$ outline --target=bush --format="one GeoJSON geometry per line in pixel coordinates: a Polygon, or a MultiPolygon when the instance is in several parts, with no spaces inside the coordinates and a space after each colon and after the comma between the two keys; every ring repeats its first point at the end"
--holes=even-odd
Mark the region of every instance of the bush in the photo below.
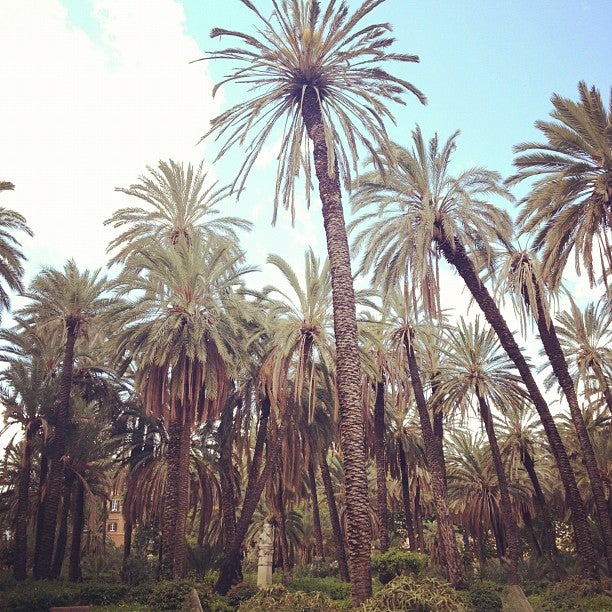
{"type": "Polygon", "coordinates": [[[605,578],[600,582],[595,581],[585,578],[575,576],[561,582],[550,585],[546,590],[527,597],[536,612],[581,612],[586,610],[593,611],[607,611],[612,610],[612,598],[608,594],[612,581],[605,578]]]}
{"type": "Polygon", "coordinates": [[[10,590],[14,588],[18,584],[13,576],[12,572],[6,571],[0,571],[0,592],[10,590]]]}
{"type": "Polygon", "coordinates": [[[0,600],[0,609],[9,610],[13,612],[48,612],[50,607],[59,606],[81,605],[87,602],[81,599],[81,586],[69,583],[39,581],[33,582],[27,581],[19,584],[12,592],[5,592],[0,600]]]}
{"type": "Polygon", "coordinates": [[[282,587],[273,587],[268,589],[262,590],[238,608],[239,612],[327,612],[342,609],[341,605],[335,602],[322,593],[316,592],[306,593],[301,591],[289,592],[282,587]]]}
{"type": "Polygon", "coordinates": [[[286,586],[287,590],[291,591],[314,592],[320,592],[325,594],[334,600],[342,600],[350,598],[351,594],[350,584],[342,581],[338,578],[332,577],[319,578],[310,576],[294,577],[291,584],[286,586]]]}
{"type": "Polygon", "coordinates": [[[130,585],[136,585],[147,582],[153,579],[154,572],[152,564],[144,558],[140,557],[131,556],[126,559],[123,562],[121,570],[121,577],[122,581],[130,585]]]}
{"type": "Polygon", "coordinates": [[[80,586],[80,600],[90,605],[105,605],[118,603],[124,599],[129,591],[128,585],[107,583],[82,583],[80,586]]]}
{"type": "Polygon", "coordinates": [[[411,576],[399,576],[387,584],[372,597],[365,602],[360,609],[363,612],[394,612],[398,610],[409,612],[464,612],[468,610],[460,594],[455,591],[450,585],[434,578],[423,578],[418,580],[411,576]]]}
{"type": "Polygon", "coordinates": [[[489,581],[482,581],[474,584],[470,587],[469,594],[469,601],[475,612],[501,612],[503,608],[503,603],[499,593],[501,586],[489,581]]]}
{"type": "Polygon", "coordinates": [[[174,611],[178,611],[182,610],[188,596],[193,588],[197,588],[196,584],[190,581],[182,580],[184,581],[172,581],[162,582],[154,587],[149,597],[148,604],[155,610],[174,611]]]}
{"type": "Polygon", "coordinates": [[[418,575],[428,563],[428,556],[422,554],[394,549],[390,549],[386,552],[372,556],[372,569],[377,572],[381,583],[386,584],[399,575],[407,574],[418,575]]]}
{"type": "Polygon", "coordinates": [[[248,583],[237,583],[227,592],[226,599],[227,603],[233,607],[236,608],[243,602],[248,600],[258,593],[259,589],[256,585],[248,583]]]}

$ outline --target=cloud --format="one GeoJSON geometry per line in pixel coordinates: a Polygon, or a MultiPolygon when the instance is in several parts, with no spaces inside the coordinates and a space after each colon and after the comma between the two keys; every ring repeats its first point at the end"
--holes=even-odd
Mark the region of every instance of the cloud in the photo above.
{"type": "Polygon", "coordinates": [[[3,2],[0,12],[3,33],[0,39],[0,56],[4,58],[3,89],[0,118],[3,127],[0,154],[0,172],[3,180],[10,180],[16,184],[15,192],[3,195],[1,204],[24,214],[35,233],[34,241],[24,241],[24,249],[29,256],[28,277],[43,264],[61,267],[67,258],[74,257],[81,268],[105,265],[105,247],[113,233],[101,225],[117,208],[128,205],[126,196],[114,192],[115,186],[128,186],[160,159],[198,162],[205,154],[204,146],[195,144],[208,128],[208,121],[219,112],[219,101],[211,98],[212,83],[205,63],[188,64],[203,55],[194,40],[185,33],[183,7],[172,0],[159,0],[145,5],[137,0],[95,0],[92,15],[99,29],[94,37],[71,23],[65,7],[56,0],[39,3],[3,2]]]}

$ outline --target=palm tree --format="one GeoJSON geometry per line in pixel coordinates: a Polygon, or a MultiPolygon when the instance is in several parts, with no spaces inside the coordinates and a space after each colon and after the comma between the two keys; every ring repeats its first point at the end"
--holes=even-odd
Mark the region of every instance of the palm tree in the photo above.
{"type": "Polygon", "coordinates": [[[207,173],[203,171],[203,161],[195,170],[190,163],[185,170],[185,165],[172,161],[160,161],[158,169],[147,167],[150,174],[139,177],[139,182],[127,188],[117,188],[116,190],[146,202],[146,207],[130,207],[117,210],[104,224],[118,228],[124,228],[123,232],[109,243],[107,251],[116,251],[109,264],[123,263],[133,254],[144,248],[152,238],[167,246],[176,244],[180,236],[190,241],[193,232],[197,229],[207,239],[224,237],[230,245],[239,241],[235,230],[252,228],[248,221],[233,217],[219,217],[215,207],[227,194],[227,188],[217,189],[215,183],[207,186],[207,173]]]}
{"type": "Polygon", "coordinates": [[[51,268],[44,268],[34,279],[24,296],[30,301],[18,311],[18,315],[51,336],[58,336],[63,339],[64,347],[56,410],[53,421],[54,427],[49,454],[50,462],[44,501],[40,537],[36,544],[38,553],[35,560],[34,573],[35,578],[48,578],[51,567],[59,502],[61,495],[63,472],[63,458],[66,451],[76,342],[79,337],[87,338],[91,334],[99,330],[98,326],[110,302],[106,295],[108,287],[106,278],[100,274],[100,270],[80,272],[74,260],[68,260],[62,272],[51,268]]]}
{"type": "Polygon", "coordinates": [[[538,412],[558,467],[570,509],[577,549],[585,573],[594,578],[598,577],[596,555],[588,528],[585,509],[576,484],[575,475],[550,410],[534,378],[528,363],[497,305],[479,274],[480,267],[490,264],[493,254],[493,246],[496,241],[509,242],[512,229],[509,215],[496,207],[487,197],[491,196],[512,197],[502,184],[500,175],[480,167],[463,171],[456,178],[448,173],[449,165],[458,131],[440,148],[436,134],[426,146],[418,126],[413,132],[413,150],[397,147],[395,161],[387,159],[385,174],[375,170],[362,179],[353,201],[355,211],[359,212],[373,204],[376,210],[363,212],[353,222],[353,227],[362,226],[355,242],[356,248],[367,247],[361,268],[364,272],[373,268],[375,280],[388,291],[402,278],[409,277],[413,282],[412,292],[414,299],[421,297],[426,310],[435,313],[439,308],[439,257],[443,257],[461,277],[517,369],[538,412]]]}
{"type": "Polygon", "coordinates": [[[465,577],[455,537],[451,516],[449,512],[445,462],[442,448],[435,435],[425,395],[420,366],[416,356],[419,351],[415,346],[423,334],[423,326],[418,326],[404,295],[397,291],[387,295],[388,301],[390,333],[394,344],[405,349],[412,390],[422,432],[427,466],[431,476],[431,482],[444,558],[450,583],[456,588],[465,588],[465,577]]]}
{"type": "Polygon", "coordinates": [[[116,292],[134,297],[119,303],[113,312],[116,329],[113,340],[118,358],[133,358],[136,367],[135,386],[147,414],[163,419],[168,425],[169,442],[168,471],[164,517],[164,553],[175,577],[183,576],[185,560],[185,534],[188,504],[190,435],[197,424],[218,418],[231,389],[232,374],[240,362],[239,344],[235,332],[238,310],[247,311],[247,305],[239,296],[242,275],[249,270],[236,265],[242,254],[230,253],[226,244],[206,243],[201,234],[195,233],[189,241],[182,238],[172,247],[149,243],[147,251],[134,254],[130,260],[133,264],[116,280],[116,292]]]}
{"type": "Polygon", "coordinates": [[[218,158],[236,145],[249,141],[245,159],[231,187],[240,193],[261,149],[280,122],[284,123],[274,202],[274,219],[279,202],[294,211],[295,178],[303,168],[308,201],[312,184],[311,150],[319,187],[332,281],[335,338],[337,346],[337,383],[341,417],[341,441],[346,467],[346,486],[349,503],[349,535],[353,600],[356,605],[371,595],[370,541],[371,537],[367,509],[367,484],[360,403],[360,377],[355,306],[349,250],[341,198],[341,178],[348,189],[356,169],[358,142],[376,156],[376,149],[389,150],[384,118],[393,118],[384,103],[387,99],[401,103],[404,92],[413,93],[424,103],[424,97],[413,85],[387,72],[382,66],[385,60],[412,62],[419,60],[416,56],[390,53],[390,24],[374,24],[356,28],[383,0],[366,0],[350,15],[347,3],[331,0],[323,11],[318,0],[272,0],[272,18],[266,19],[249,0],[242,0],[263,26],[256,37],[245,33],[218,28],[212,30],[211,37],[229,36],[238,40],[245,48],[234,47],[211,53],[208,58],[230,60],[239,64],[224,81],[247,85],[254,93],[250,99],[236,105],[212,120],[211,129],[204,137],[215,136],[224,140],[218,158]]]}
{"type": "Polygon", "coordinates": [[[553,323],[546,298],[546,292],[539,263],[527,250],[515,250],[510,246],[504,269],[500,275],[506,289],[510,293],[515,310],[519,312],[523,321],[530,313],[535,320],[541,341],[555,376],[566,398],[581,450],[582,458],[588,474],[604,543],[605,553],[608,565],[608,570],[612,575],[612,523],[601,476],[579,404],[576,389],[560,341],[553,323]]]}
{"type": "MultiPolygon", "coordinates": [[[[10,299],[7,289],[16,292],[22,292],[24,288],[22,282],[24,270],[23,263],[26,259],[20,249],[20,244],[13,235],[14,231],[25,232],[29,237],[34,234],[27,225],[26,219],[20,214],[0,206],[0,280],[4,282],[0,286],[0,306],[8,310],[10,306],[10,299]]],[[[7,181],[0,181],[0,192],[14,189],[14,185],[7,181]]]]}
{"type": "Polygon", "coordinates": [[[575,248],[575,263],[577,274],[584,268],[592,287],[595,283],[596,272],[599,263],[605,278],[612,268],[612,246],[610,242],[610,228],[612,221],[612,95],[607,109],[598,90],[582,81],[578,84],[580,100],[576,102],[556,94],[550,99],[555,109],[550,114],[552,121],[536,120],[535,125],[547,140],[543,143],[526,142],[515,146],[516,157],[513,163],[519,170],[507,180],[508,184],[516,184],[526,179],[537,178],[531,189],[520,203],[522,207],[517,220],[523,234],[535,234],[534,248],[542,252],[543,274],[550,286],[558,287],[571,252],[575,248]],[[594,263],[593,258],[595,247],[599,254],[599,261],[594,263]]]}
{"type": "MultiPolygon", "coordinates": [[[[606,309],[604,300],[586,305],[583,312],[572,298],[568,296],[570,300],[570,308],[556,315],[556,330],[563,352],[566,357],[572,379],[578,384],[582,383],[585,394],[589,399],[599,394],[604,398],[609,412],[612,416],[612,392],[610,380],[612,379],[612,310],[606,309]]],[[[552,383],[552,379],[546,381],[552,383]]]]}
{"type": "Polygon", "coordinates": [[[494,469],[497,479],[500,498],[500,509],[503,515],[502,528],[505,533],[511,565],[510,580],[513,585],[518,583],[518,565],[521,554],[521,545],[517,522],[512,511],[507,477],[495,431],[491,411],[491,404],[502,410],[506,405],[524,401],[526,393],[520,385],[520,378],[512,372],[512,363],[502,351],[494,331],[490,328],[481,328],[479,318],[473,323],[466,323],[462,317],[454,330],[447,330],[441,349],[446,356],[434,399],[447,407],[448,412],[459,407],[463,410],[475,400],[488,437],[494,469]]]}

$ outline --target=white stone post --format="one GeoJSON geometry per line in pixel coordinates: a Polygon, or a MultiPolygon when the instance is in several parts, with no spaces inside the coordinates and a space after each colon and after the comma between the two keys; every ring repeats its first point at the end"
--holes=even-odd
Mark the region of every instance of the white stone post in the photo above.
{"type": "Polygon", "coordinates": [[[258,545],[258,568],[257,587],[262,588],[269,587],[272,583],[274,536],[272,523],[266,520],[259,538],[258,545]]]}

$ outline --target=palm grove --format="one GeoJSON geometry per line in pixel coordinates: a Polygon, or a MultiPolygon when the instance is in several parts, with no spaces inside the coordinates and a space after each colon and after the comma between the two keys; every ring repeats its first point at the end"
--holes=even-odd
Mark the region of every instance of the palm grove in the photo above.
{"type": "Polygon", "coordinates": [[[70,580],[80,580],[82,554],[104,554],[107,501],[111,490],[121,491],[125,523],[124,560],[155,551],[159,576],[182,578],[190,553],[206,548],[218,563],[217,591],[224,593],[241,577],[243,558],[265,517],[276,525],[275,560],[288,581],[294,565],[333,558],[356,603],[372,595],[371,552],[398,543],[429,554],[455,588],[464,588],[469,570],[493,556],[504,560],[509,583],[517,583],[521,564],[530,558],[576,557],[584,574],[594,579],[612,570],[608,438],[612,408],[610,344],[612,313],[608,283],[612,213],[612,97],[607,109],[599,91],[579,82],[577,101],[553,95],[551,118],[535,122],[542,141],[515,146],[515,174],[507,179],[482,166],[450,172],[459,134],[425,137],[417,125],[406,143],[391,142],[384,125],[393,119],[389,103],[426,102],[422,92],[387,68],[418,61],[416,56],[391,52],[390,24],[366,24],[380,0],[367,0],[353,13],[344,2],[274,1],[270,18],[244,0],[258,24],[253,34],[215,28],[210,36],[230,38],[237,45],[211,53],[205,60],[225,60],[238,102],[213,120],[205,139],[220,143],[218,159],[231,151],[244,157],[227,187],[210,182],[205,168],[164,160],[122,191],[128,203],[106,221],[119,232],[108,248],[113,274],[80,269],[72,259],[61,270],[43,269],[25,289],[18,235],[30,232],[24,217],[0,207],[1,301],[8,311],[11,291],[25,296],[11,327],[2,330],[2,398],[6,423],[21,427],[7,447],[2,472],[2,522],[11,535],[12,565],[16,579],[59,577],[66,564],[70,580]],[[327,242],[327,258],[305,252],[303,275],[276,254],[268,257],[284,279],[283,286],[249,287],[250,264],[238,241],[249,222],[219,213],[228,199],[244,191],[257,155],[280,128],[281,146],[272,203],[294,211],[296,187],[304,186],[307,202],[317,186],[327,242]],[[475,303],[468,319],[446,309],[440,279],[446,269],[459,276],[475,303]],[[580,305],[564,294],[563,273],[571,264],[602,292],[600,302],[580,305]],[[546,394],[519,342],[537,329],[546,378],[546,394]],[[510,217],[511,187],[525,181],[530,190],[510,217]],[[523,334],[514,331],[502,313],[513,306],[523,334]],[[354,291],[355,273],[369,280],[369,289],[354,291]],[[353,215],[346,226],[342,197],[349,197],[353,215]],[[558,392],[562,404],[553,416],[549,400],[558,392]],[[133,540],[147,533],[147,547],[135,549],[133,540]],[[367,160],[360,169],[357,154],[366,150],[367,160]],[[463,426],[475,414],[481,426],[463,426]]]}

